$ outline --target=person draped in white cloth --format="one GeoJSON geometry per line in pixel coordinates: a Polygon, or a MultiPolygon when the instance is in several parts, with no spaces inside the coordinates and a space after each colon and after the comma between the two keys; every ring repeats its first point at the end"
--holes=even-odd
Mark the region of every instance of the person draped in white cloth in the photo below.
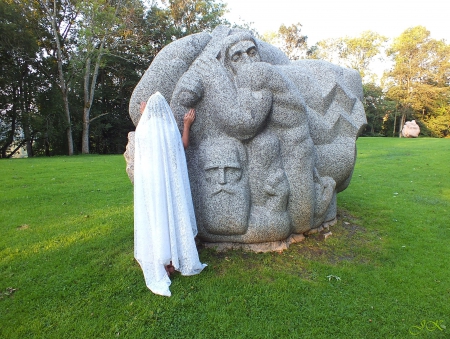
{"type": "Polygon", "coordinates": [[[143,111],[135,133],[134,186],[134,239],[135,243],[134,254],[143,271],[147,287],[154,293],[165,296],[172,296],[169,288],[171,281],[169,276],[171,271],[175,269],[185,276],[194,275],[200,273],[206,265],[200,262],[194,238],[197,234],[197,229],[183,144],[186,148],[188,144],[190,126],[195,118],[195,112],[192,108],[184,119],[185,125],[182,139],[172,112],[165,98],[158,91],[148,99],[147,103],[140,106],[143,111]]]}

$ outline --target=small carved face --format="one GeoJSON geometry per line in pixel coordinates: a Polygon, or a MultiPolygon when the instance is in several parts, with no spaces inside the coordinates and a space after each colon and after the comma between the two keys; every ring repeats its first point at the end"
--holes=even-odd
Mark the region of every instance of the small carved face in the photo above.
{"type": "Polygon", "coordinates": [[[206,179],[208,183],[218,184],[220,185],[233,184],[237,183],[240,179],[242,175],[242,171],[240,167],[230,166],[216,166],[212,165],[212,167],[205,168],[206,175],[206,179]]]}
{"type": "Polygon", "coordinates": [[[260,62],[260,57],[254,42],[249,40],[244,40],[238,42],[230,47],[227,54],[227,57],[229,61],[229,64],[234,74],[236,74],[240,67],[245,64],[255,62],[260,62]]]}
{"type": "Polygon", "coordinates": [[[227,151],[222,151],[220,157],[214,156],[209,157],[204,163],[205,179],[211,189],[213,190],[212,195],[219,194],[221,191],[233,194],[235,190],[234,186],[239,185],[242,175],[242,168],[239,160],[239,156],[236,149],[231,149],[227,151]]]}

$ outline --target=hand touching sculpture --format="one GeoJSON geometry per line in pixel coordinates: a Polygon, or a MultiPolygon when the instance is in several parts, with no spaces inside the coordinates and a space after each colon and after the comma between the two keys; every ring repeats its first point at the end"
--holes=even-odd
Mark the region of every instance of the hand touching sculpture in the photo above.
{"type": "MultiPolygon", "coordinates": [[[[182,141],[184,149],[186,149],[189,145],[189,140],[190,128],[193,123],[195,119],[195,110],[196,109],[192,108],[185,115],[183,121],[184,121],[184,125],[182,137],[182,141]]],[[[139,110],[141,115],[142,115],[144,111],[146,106],[146,102],[142,102],[141,101],[139,110]]]]}
{"type": "Polygon", "coordinates": [[[185,115],[183,120],[184,124],[182,138],[183,145],[185,149],[189,146],[189,140],[190,128],[193,123],[195,119],[195,109],[191,108],[185,115]]]}
{"type": "Polygon", "coordinates": [[[144,101],[143,100],[140,104],[139,111],[141,115],[142,115],[145,109],[147,103],[144,101]]]}

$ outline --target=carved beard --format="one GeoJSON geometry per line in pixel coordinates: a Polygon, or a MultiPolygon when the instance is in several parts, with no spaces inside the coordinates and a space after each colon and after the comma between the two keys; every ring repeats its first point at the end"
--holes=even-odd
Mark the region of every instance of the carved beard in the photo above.
{"type": "Polygon", "coordinates": [[[219,235],[241,235],[247,232],[250,207],[250,199],[246,182],[241,181],[234,184],[228,184],[222,185],[205,183],[202,194],[201,212],[204,217],[201,218],[204,222],[203,228],[209,233],[219,235]]]}

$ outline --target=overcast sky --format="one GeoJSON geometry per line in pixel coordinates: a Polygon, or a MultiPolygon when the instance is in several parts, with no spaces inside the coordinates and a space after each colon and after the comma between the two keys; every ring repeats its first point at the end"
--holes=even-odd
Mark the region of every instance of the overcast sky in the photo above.
{"type": "Polygon", "coordinates": [[[431,33],[431,37],[437,39],[445,39],[450,44],[450,0],[360,0],[224,0],[230,12],[226,17],[231,22],[238,22],[240,17],[246,22],[254,22],[253,26],[262,34],[267,31],[276,31],[282,23],[288,25],[299,22],[303,25],[302,33],[308,36],[308,44],[312,45],[323,39],[349,36],[355,37],[365,30],[370,30],[392,38],[399,36],[407,28],[419,25],[425,26],[431,33]]]}

